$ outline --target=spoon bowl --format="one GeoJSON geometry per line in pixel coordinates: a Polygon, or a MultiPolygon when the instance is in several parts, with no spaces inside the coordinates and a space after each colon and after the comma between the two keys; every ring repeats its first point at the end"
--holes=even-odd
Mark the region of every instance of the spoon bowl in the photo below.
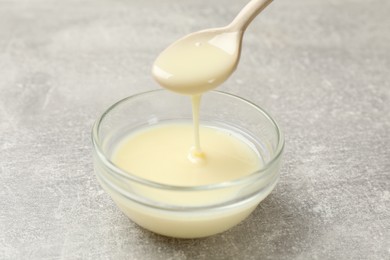
{"type": "Polygon", "coordinates": [[[152,72],[155,79],[159,84],[172,91],[183,94],[196,95],[215,88],[226,80],[233,72],[236,68],[239,60],[241,40],[242,33],[229,31],[226,27],[204,30],[191,34],[175,42],[161,53],[156,60],[153,66],[152,72]]]}

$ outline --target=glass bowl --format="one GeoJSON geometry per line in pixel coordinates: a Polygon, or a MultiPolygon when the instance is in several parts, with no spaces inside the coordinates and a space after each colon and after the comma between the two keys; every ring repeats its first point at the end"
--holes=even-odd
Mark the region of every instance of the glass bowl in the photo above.
{"type": "Polygon", "coordinates": [[[92,133],[94,168],[98,181],[120,209],[133,221],[144,228],[162,235],[181,238],[194,238],[208,236],[222,232],[236,225],[246,218],[256,207],[274,188],[279,178],[279,168],[284,145],[284,138],[275,121],[262,109],[256,105],[239,97],[227,93],[216,91],[210,91],[203,95],[200,111],[200,124],[204,126],[217,127],[234,133],[247,141],[257,154],[262,166],[256,171],[244,177],[229,181],[214,184],[198,186],[174,186],[150,181],[119,168],[111,160],[115,149],[119,143],[131,133],[143,128],[176,121],[192,123],[192,114],[190,97],[176,94],[160,89],[134,95],[117,102],[104,112],[96,122],[93,127],[92,133]]]}

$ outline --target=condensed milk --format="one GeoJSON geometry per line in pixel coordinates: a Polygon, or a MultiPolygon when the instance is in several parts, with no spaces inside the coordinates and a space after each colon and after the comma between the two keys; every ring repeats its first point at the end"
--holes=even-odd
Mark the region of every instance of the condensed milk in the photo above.
{"type": "MultiPolygon", "coordinates": [[[[276,183],[278,175],[266,174],[261,178],[256,175],[264,166],[261,156],[250,141],[242,135],[227,129],[200,124],[200,111],[202,95],[206,92],[219,86],[233,73],[239,60],[242,34],[249,23],[271,0],[252,0],[234,21],[231,26],[221,29],[202,31],[183,38],[170,46],[157,57],[152,69],[153,76],[161,86],[176,93],[188,96],[192,103],[192,113],[193,123],[174,122],[153,124],[131,132],[117,143],[110,160],[120,170],[120,174],[114,178],[108,174],[101,174],[99,179],[105,190],[115,190],[111,196],[124,213],[140,225],[154,232],[169,236],[188,238],[206,236],[222,232],[238,223],[248,216],[260,201],[271,192],[276,183]],[[248,176],[252,176],[253,182],[239,182],[248,176]],[[123,174],[129,174],[130,178],[126,180],[123,174]]],[[[272,169],[272,174],[278,167],[277,163],[272,169]]]]}

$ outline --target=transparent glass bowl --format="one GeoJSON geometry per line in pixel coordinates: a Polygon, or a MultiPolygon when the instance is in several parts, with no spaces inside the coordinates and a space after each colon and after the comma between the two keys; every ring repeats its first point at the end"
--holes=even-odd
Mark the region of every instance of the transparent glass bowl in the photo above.
{"type": "Polygon", "coordinates": [[[204,237],[225,231],[245,219],[266,196],[274,189],[279,177],[279,167],[285,139],[275,121],[263,110],[254,104],[234,95],[216,91],[207,92],[202,98],[200,113],[200,125],[222,128],[233,132],[248,141],[257,153],[262,165],[261,169],[251,174],[236,180],[209,185],[199,186],[172,186],[147,180],[118,168],[111,160],[115,148],[121,140],[133,131],[159,124],[179,121],[192,123],[192,115],[190,97],[174,94],[164,90],[154,90],[128,97],[111,106],[96,122],[92,132],[94,167],[97,178],[102,186],[121,210],[134,222],[147,229],[160,234],[173,237],[186,238],[204,237]],[[180,200],[170,199],[166,198],[180,198],[180,200]]]}

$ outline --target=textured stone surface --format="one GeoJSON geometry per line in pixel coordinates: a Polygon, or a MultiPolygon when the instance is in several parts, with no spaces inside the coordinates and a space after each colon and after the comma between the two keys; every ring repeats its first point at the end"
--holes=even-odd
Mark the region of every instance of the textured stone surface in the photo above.
{"type": "Polygon", "coordinates": [[[389,1],[374,0],[276,1],[250,26],[245,36],[241,62],[235,74],[220,89],[242,96],[266,108],[279,122],[286,134],[286,148],[280,182],[274,191],[245,222],[225,233],[208,238],[195,240],[181,240],[162,237],[139,228],[123,215],[99,186],[93,174],[91,156],[90,130],[95,119],[108,105],[128,95],[158,87],[150,77],[150,67],[157,54],[168,44],[177,38],[195,30],[227,24],[247,1],[241,0],[156,1],[96,0],[91,1],[1,0],[0,5],[0,259],[390,259],[390,30],[389,1]]]}

